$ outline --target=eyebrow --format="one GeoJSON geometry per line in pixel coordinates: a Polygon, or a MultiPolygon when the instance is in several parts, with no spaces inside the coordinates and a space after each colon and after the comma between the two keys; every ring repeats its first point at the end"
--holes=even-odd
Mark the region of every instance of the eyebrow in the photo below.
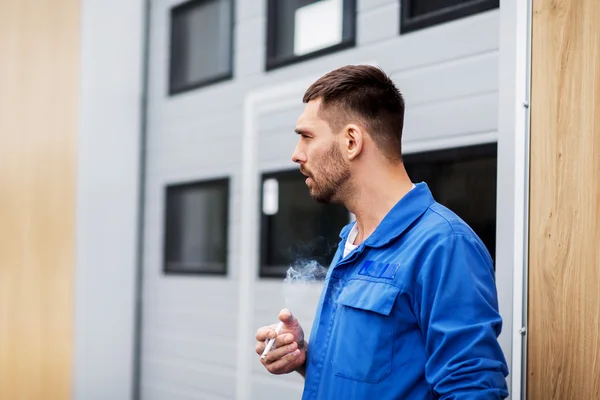
{"type": "Polygon", "coordinates": [[[293,130],[298,134],[310,134],[310,132],[308,130],[300,128],[297,128],[293,130]]]}

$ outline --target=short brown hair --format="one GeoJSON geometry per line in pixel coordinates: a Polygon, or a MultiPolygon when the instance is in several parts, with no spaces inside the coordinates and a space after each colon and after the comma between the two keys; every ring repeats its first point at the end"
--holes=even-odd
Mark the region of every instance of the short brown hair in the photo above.
{"type": "Polygon", "coordinates": [[[322,102],[319,113],[329,124],[333,131],[337,132],[354,119],[367,129],[379,149],[392,161],[400,161],[402,157],[401,142],[404,118],[405,103],[402,95],[388,75],[379,68],[368,65],[348,65],[332,71],[321,77],[308,88],[303,97],[304,103],[320,98],[322,102]]]}

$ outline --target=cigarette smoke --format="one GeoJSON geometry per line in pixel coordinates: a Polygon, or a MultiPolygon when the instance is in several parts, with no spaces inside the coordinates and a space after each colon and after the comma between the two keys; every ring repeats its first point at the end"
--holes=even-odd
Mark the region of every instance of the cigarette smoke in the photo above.
{"type": "Polygon", "coordinates": [[[284,283],[292,284],[295,283],[305,283],[323,281],[328,271],[315,260],[307,260],[305,261],[299,261],[288,269],[284,283]]]}
{"type": "Polygon", "coordinates": [[[282,286],[282,294],[285,301],[285,305],[293,314],[313,317],[316,310],[328,269],[323,266],[328,264],[337,245],[332,243],[324,237],[319,237],[307,243],[296,243],[294,250],[289,253],[293,255],[282,286]]]}
{"type": "Polygon", "coordinates": [[[288,269],[282,287],[282,293],[285,300],[286,306],[294,314],[314,315],[318,302],[323,282],[327,273],[327,269],[314,259],[306,259],[298,258],[288,269]]]}

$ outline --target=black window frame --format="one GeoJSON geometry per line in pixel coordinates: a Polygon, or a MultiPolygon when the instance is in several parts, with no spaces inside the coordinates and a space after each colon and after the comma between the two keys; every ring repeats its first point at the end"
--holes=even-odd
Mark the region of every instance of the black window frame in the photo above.
{"type": "Polygon", "coordinates": [[[234,75],[234,55],[235,51],[234,47],[235,43],[235,14],[236,0],[226,0],[231,2],[230,19],[230,31],[229,50],[230,48],[228,71],[184,85],[174,89],[174,80],[173,75],[175,59],[173,56],[173,50],[175,27],[174,20],[177,14],[184,13],[189,9],[213,0],[189,0],[170,8],[169,16],[170,20],[170,30],[168,52],[169,50],[168,86],[168,90],[169,96],[173,96],[218,83],[233,79],[234,75]]]}
{"type": "Polygon", "coordinates": [[[356,47],[357,15],[357,8],[356,4],[357,0],[343,0],[343,18],[342,25],[344,25],[346,16],[353,19],[349,22],[350,38],[344,39],[339,43],[331,46],[298,56],[280,56],[278,57],[274,55],[275,47],[275,37],[276,29],[274,21],[278,18],[276,4],[277,0],[268,0],[267,11],[267,44],[265,52],[266,59],[265,66],[265,70],[269,71],[310,60],[351,48],[356,47]]]}
{"type": "Polygon", "coordinates": [[[163,232],[163,265],[162,272],[166,275],[187,275],[210,276],[227,276],[229,271],[229,255],[230,245],[229,241],[230,231],[231,201],[230,197],[231,193],[231,181],[230,177],[219,177],[221,178],[204,179],[178,183],[172,183],[165,185],[163,193],[164,197],[163,232]],[[214,186],[223,187],[226,200],[225,215],[224,252],[224,267],[222,271],[207,271],[169,268],[168,251],[169,242],[167,237],[168,233],[169,215],[169,195],[171,191],[184,191],[191,188],[216,187],[214,186]]]}
{"type": "Polygon", "coordinates": [[[413,18],[410,17],[411,5],[411,0],[401,0],[400,11],[400,34],[405,34],[463,18],[487,11],[499,8],[499,4],[500,0],[472,0],[467,3],[459,3],[450,7],[446,7],[436,11],[413,18]]]}
{"type": "MultiPolygon", "coordinates": [[[[260,196],[259,205],[259,216],[258,220],[259,226],[259,253],[258,278],[263,279],[276,279],[280,280],[286,277],[285,271],[281,274],[278,270],[274,270],[271,268],[265,268],[265,256],[266,248],[268,245],[267,231],[263,222],[266,217],[263,213],[262,207],[264,202],[263,185],[264,181],[271,178],[283,179],[296,176],[300,177],[302,176],[298,169],[281,169],[276,171],[264,172],[259,177],[260,196]]],[[[344,226],[351,222],[351,213],[346,209],[347,220],[344,226]]],[[[324,269],[328,269],[330,265],[323,265],[324,269]]],[[[309,189],[308,186],[306,189],[308,194],[309,189]]],[[[332,251],[332,256],[335,254],[332,251]]]]}

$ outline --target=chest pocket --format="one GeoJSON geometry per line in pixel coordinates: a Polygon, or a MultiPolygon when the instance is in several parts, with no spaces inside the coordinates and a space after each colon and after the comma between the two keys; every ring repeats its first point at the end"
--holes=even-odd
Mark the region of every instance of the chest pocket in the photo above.
{"type": "Polygon", "coordinates": [[[394,321],[390,315],[397,296],[400,290],[398,287],[384,283],[364,280],[351,280],[341,291],[337,300],[338,306],[334,353],[332,364],[334,373],[338,376],[365,382],[378,382],[391,373],[394,336],[394,321]]]}

